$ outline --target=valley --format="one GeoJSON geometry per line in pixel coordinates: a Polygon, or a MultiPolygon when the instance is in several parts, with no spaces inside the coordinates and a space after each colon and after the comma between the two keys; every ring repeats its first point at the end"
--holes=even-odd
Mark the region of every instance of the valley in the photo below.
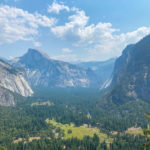
{"type": "Polygon", "coordinates": [[[101,149],[105,148],[113,150],[114,145],[121,146],[121,145],[125,148],[134,144],[133,149],[138,147],[142,149],[142,143],[144,143],[145,139],[143,135],[137,134],[136,135],[132,134],[124,133],[126,130],[128,133],[128,128],[132,127],[136,125],[143,128],[147,126],[147,121],[142,115],[141,120],[137,120],[133,116],[132,122],[128,116],[123,118],[121,117],[116,118],[115,114],[105,113],[102,109],[95,107],[96,104],[99,99],[100,95],[99,90],[83,89],[67,89],[61,90],[55,89],[47,90],[48,94],[37,92],[41,94],[36,97],[30,97],[26,100],[22,99],[15,107],[0,107],[0,115],[3,116],[0,120],[0,142],[8,149],[14,150],[23,148],[26,149],[37,149],[37,146],[42,149],[50,147],[53,149],[57,149],[59,146],[62,150],[65,144],[66,149],[72,149],[72,146],[77,147],[79,145],[85,149],[85,145],[84,143],[88,143],[86,146],[89,147],[89,143],[93,147],[101,147],[101,149]],[[90,118],[86,115],[90,112],[91,117],[90,118]],[[116,132],[116,134],[112,134],[112,130],[116,132]],[[125,140],[122,144],[122,137],[125,140]],[[48,105],[51,98],[50,103],[54,105],[48,105]],[[80,101],[80,97],[82,97],[82,102],[80,101]],[[101,144],[95,144],[96,141],[101,144]],[[60,97],[56,96],[60,94],[60,97]],[[91,102],[91,97],[93,98],[91,102]]]}
{"type": "Polygon", "coordinates": [[[64,149],[69,150],[75,150],[79,149],[84,150],[141,150],[145,149],[142,145],[149,142],[147,136],[143,130],[149,132],[149,128],[147,129],[149,122],[143,115],[150,113],[149,88],[149,76],[150,68],[149,64],[150,46],[150,36],[147,36],[135,44],[127,46],[120,57],[116,59],[112,59],[104,62],[93,62],[74,64],[57,60],[54,60],[41,51],[33,49],[29,49],[27,53],[22,56],[6,62],[2,60],[0,62],[0,76],[2,77],[0,80],[0,135],[0,146],[4,147],[8,150],[38,150],[36,149],[46,150],[50,149],[55,150],[60,150],[64,149]],[[142,53],[142,57],[138,56],[142,53]]]}

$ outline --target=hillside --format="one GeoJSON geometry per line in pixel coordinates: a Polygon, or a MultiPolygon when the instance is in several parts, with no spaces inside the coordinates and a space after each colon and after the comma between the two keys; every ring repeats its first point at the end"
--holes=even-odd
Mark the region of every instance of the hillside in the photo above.
{"type": "Polygon", "coordinates": [[[25,78],[24,77],[23,73],[18,70],[15,68],[11,66],[5,62],[1,60],[0,61],[0,105],[4,105],[8,106],[11,105],[15,105],[14,96],[13,92],[14,93],[16,93],[25,97],[30,96],[34,93],[33,92],[29,84],[25,78]]]}
{"type": "Polygon", "coordinates": [[[106,99],[113,102],[115,104],[123,104],[127,102],[132,100],[136,100],[141,99],[150,102],[150,93],[149,95],[150,89],[150,62],[150,36],[147,36],[137,43],[136,44],[127,46],[120,57],[116,60],[115,66],[113,74],[113,77],[111,85],[112,89],[110,93],[107,95],[106,99]]]}

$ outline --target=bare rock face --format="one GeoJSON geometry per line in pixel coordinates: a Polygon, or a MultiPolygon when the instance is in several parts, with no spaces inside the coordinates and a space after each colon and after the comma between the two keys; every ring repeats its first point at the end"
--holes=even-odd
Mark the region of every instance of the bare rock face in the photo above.
{"type": "Polygon", "coordinates": [[[112,90],[110,92],[105,98],[110,101],[114,102],[116,104],[123,104],[129,101],[134,101],[140,99],[150,102],[150,35],[148,36],[147,36],[137,43],[136,44],[127,46],[120,57],[116,60],[111,86],[112,90]]]}
{"type": "Polygon", "coordinates": [[[34,93],[33,92],[30,86],[24,77],[22,73],[17,70],[9,65],[1,61],[0,62],[0,86],[4,87],[4,88],[8,89],[13,92],[15,92],[21,95],[27,97],[25,96],[30,96],[34,93]]]}
{"type": "Polygon", "coordinates": [[[25,78],[24,79],[23,73],[22,73],[18,70],[1,60],[0,61],[0,105],[4,105],[6,106],[11,105],[15,105],[14,99],[14,95],[10,92],[13,92],[21,95],[27,97],[27,96],[31,96],[33,93],[33,92],[30,86],[25,78]]]}
{"type": "Polygon", "coordinates": [[[1,87],[0,88],[0,105],[5,106],[14,106],[15,104],[14,95],[9,91],[8,90],[1,87]]]}

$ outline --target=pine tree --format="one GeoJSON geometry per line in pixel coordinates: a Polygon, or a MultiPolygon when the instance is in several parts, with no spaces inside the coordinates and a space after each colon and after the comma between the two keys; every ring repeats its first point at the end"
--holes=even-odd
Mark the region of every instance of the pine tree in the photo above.
{"type": "MultiPolygon", "coordinates": [[[[149,122],[147,126],[147,129],[143,129],[143,132],[146,137],[147,141],[148,142],[143,144],[143,145],[145,149],[146,150],[146,148],[150,147],[150,122],[149,122]]],[[[145,115],[146,118],[150,121],[150,115],[145,115]]]]}

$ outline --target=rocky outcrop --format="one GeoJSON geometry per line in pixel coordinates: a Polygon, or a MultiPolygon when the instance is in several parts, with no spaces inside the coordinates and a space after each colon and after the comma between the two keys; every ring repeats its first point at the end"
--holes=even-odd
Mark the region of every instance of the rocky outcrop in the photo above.
{"type": "Polygon", "coordinates": [[[28,97],[26,96],[30,96],[34,93],[33,92],[30,86],[27,81],[24,77],[23,73],[11,66],[5,62],[1,60],[0,61],[0,105],[4,105],[6,106],[11,105],[15,105],[15,101],[14,100],[15,98],[13,93],[16,93],[23,96],[28,97]]]}
{"type": "Polygon", "coordinates": [[[0,61],[0,86],[10,90],[10,91],[15,92],[21,95],[27,97],[25,96],[30,96],[34,93],[33,92],[30,86],[26,80],[23,75],[24,74],[20,72],[14,68],[3,61],[0,61]]]}
{"type": "Polygon", "coordinates": [[[1,87],[0,88],[0,105],[5,106],[14,106],[15,105],[15,101],[14,96],[10,91],[1,87]]]}

